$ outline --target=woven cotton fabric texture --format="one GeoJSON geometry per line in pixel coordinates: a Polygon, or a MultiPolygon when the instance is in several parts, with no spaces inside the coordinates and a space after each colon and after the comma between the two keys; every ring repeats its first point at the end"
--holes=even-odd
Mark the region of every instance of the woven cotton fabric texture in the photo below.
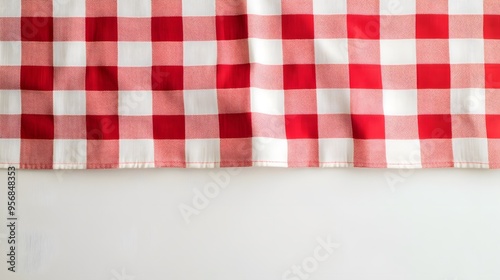
{"type": "Polygon", "coordinates": [[[0,167],[14,166],[37,169],[272,166],[277,167],[365,167],[388,168],[464,167],[500,168],[500,0],[144,0],[0,0],[0,167]]]}

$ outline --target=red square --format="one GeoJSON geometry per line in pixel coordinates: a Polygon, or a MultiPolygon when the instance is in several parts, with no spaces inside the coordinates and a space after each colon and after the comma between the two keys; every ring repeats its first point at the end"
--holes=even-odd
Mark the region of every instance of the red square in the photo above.
{"type": "Polygon", "coordinates": [[[500,64],[486,64],[485,67],[485,77],[486,79],[485,84],[486,88],[500,88],[500,64]]]}
{"type": "Polygon", "coordinates": [[[349,64],[317,64],[316,67],[316,72],[317,88],[349,88],[349,64]]]}
{"type": "Polygon", "coordinates": [[[353,139],[385,139],[385,119],[383,115],[360,115],[352,114],[351,116],[353,139]]]}
{"type": "Polygon", "coordinates": [[[116,17],[86,17],[86,41],[118,41],[118,25],[116,17]]]}
{"type": "Polygon", "coordinates": [[[154,139],[185,139],[185,117],[182,115],[153,115],[153,135],[154,139]]]}
{"type": "Polygon", "coordinates": [[[419,139],[434,139],[438,138],[445,139],[450,139],[452,136],[452,128],[451,115],[443,115],[436,114],[432,115],[419,115],[418,117],[419,139]]]}
{"type": "Polygon", "coordinates": [[[154,140],[154,149],[155,167],[185,167],[185,140],[154,140]]]}
{"type": "Polygon", "coordinates": [[[357,15],[347,14],[347,28],[348,38],[365,39],[380,39],[380,17],[372,15],[357,15]]]}
{"type": "Polygon", "coordinates": [[[53,91],[43,91],[21,90],[21,96],[22,101],[21,104],[21,111],[23,114],[46,115],[53,115],[53,91]]]}
{"type": "Polygon", "coordinates": [[[20,164],[20,168],[33,169],[51,169],[53,166],[53,140],[24,139],[21,141],[20,164]]]}
{"type": "Polygon", "coordinates": [[[54,117],[54,135],[55,139],[86,139],[87,132],[86,129],[86,117],[82,115],[58,115],[54,117]]]}
{"type": "Polygon", "coordinates": [[[21,31],[21,23],[18,18],[12,17],[0,17],[0,26],[2,26],[2,28],[0,28],[0,40],[5,41],[20,41],[21,31]]]}
{"type": "Polygon", "coordinates": [[[119,105],[118,100],[119,98],[118,91],[86,91],[86,114],[91,115],[118,115],[118,107],[119,105]]]}
{"type": "Polygon", "coordinates": [[[183,90],[183,66],[153,66],[151,75],[152,89],[155,90],[183,90]]]}
{"type": "Polygon", "coordinates": [[[484,15],[483,27],[484,35],[484,39],[500,39],[500,15],[484,15]]]}
{"type": "Polygon", "coordinates": [[[152,17],[151,20],[151,35],[152,41],[183,41],[183,28],[182,17],[152,17]]]}
{"type": "MultiPolygon", "coordinates": [[[[98,0],[86,0],[86,5],[85,10],[87,18],[88,17],[95,17],[116,16],[117,14],[117,4],[118,0],[110,0],[106,1],[98,0]]],[[[56,5],[59,3],[55,3],[56,5]]]]}
{"type": "Polygon", "coordinates": [[[350,104],[350,111],[352,114],[371,115],[384,115],[384,108],[383,101],[384,99],[382,90],[364,89],[350,89],[350,94],[349,99],[351,100],[346,100],[348,107],[350,104]]]}
{"type": "Polygon", "coordinates": [[[22,17],[21,22],[21,39],[24,41],[53,41],[53,19],[50,17],[22,17]]]}
{"type": "MultiPolygon", "coordinates": [[[[21,15],[26,16],[39,16],[48,17],[52,16],[54,7],[52,1],[42,0],[19,0],[15,2],[21,3],[21,15]]],[[[2,5],[8,5],[13,2],[6,1],[3,1],[2,5]]]]}
{"type": "Polygon", "coordinates": [[[21,120],[21,115],[17,114],[0,114],[0,139],[3,138],[20,138],[20,134],[21,120]]]}
{"type": "Polygon", "coordinates": [[[53,91],[53,67],[47,66],[21,66],[21,89],[30,90],[34,90],[53,91]]]}
{"type": "Polygon", "coordinates": [[[499,139],[500,137],[500,115],[486,115],[486,122],[487,134],[487,138],[492,138],[499,139]]]}
{"type": "Polygon", "coordinates": [[[249,49],[248,40],[226,40],[224,41],[217,41],[217,64],[249,64],[249,49]]]}
{"type": "Polygon", "coordinates": [[[251,105],[250,88],[240,88],[238,89],[218,89],[217,94],[218,112],[221,114],[227,114],[247,112],[251,112],[251,105]]]}
{"type": "Polygon", "coordinates": [[[417,89],[449,89],[451,86],[451,72],[449,64],[417,64],[417,89]]]}
{"type": "Polygon", "coordinates": [[[250,64],[238,64],[234,65],[217,65],[217,88],[243,88],[250,87],[250,64]]]}
{"type": "Polygon", "coordinates": [[[144,32],[151,30],[151,18],[140,18],[118,17],[118,37],[120,41],[151,41],[151,32],[144,32]]]}
{"type": "Polygon", "coordinates": [[[285,118],[286,135],[287,139],[318,139],[318,119],[317,115],[313,114],[308,115],[304,114],[305,115],[286,115],[285,118]]]}
{"type": "Polygon", "coordinates": [[[353,166],[356,167],[387,168],[386,157],[386,146],[384,140],[371,140],[356,139],[353,141],[354,147],[354,153],[353,157],[354,159],[353,166]]]}
{"type": "Polygon", "coordinates": [[[479,114],[454,114],[451,116],[452,128],[452,132],[453,138],[487,138],[487,133],[486,120],[485,115],[479,114]]]}
{"type": "Polygon", "coordinates": [[[215,113],[211,115],[185,115],[185,129],[186,133],[185,138],[188,139],[201,139],[216,138],[220,138],[219,127],[219,117],[215,113]]]}
{"type": "Polygon", "coordinates": [[[251,38],[274,39],[281,39],[283,34],[282,31],[281,15],[269,15],[265,16],[261,15],[254,15],[250,14],[247,15],[248,19],[249,37],[251,38]]]}
{"type": "Polygon", "coordinates": [[[49,66],[53,64],[53,42],[34,42],[30,41],[28,42],[22,42],[21,48],[22,58],[21,65],[39,66],[49,66]]]}
{"type": "Polygon", "coordinates": [[[453,167],[454,156],[453,155],[453,144],[451,139],[429,139],[425,140],[421,140],[420,143],[421,157],[422,167],[426,168],[445,167],[453,167]]]}
{"type": "Polygon", "coordinates": [[[381,65],[356,64],[349,64],[350,88],[373,89],[382,89],[382,84],[381,65]]]}
{"type": "Polygon", "coordinates": [[[151,67],[119,67],[118,71],[119,83],[119,90],[151,90],[151,67]]]}
{"type": "Polygon", "coordinates": [[[26,139],[54,139],[54,120],[53,115],[43,115],[25,114],[21,114],[21,138],[26,139]]]}
{"type": "Polygon", "coordinates": [[[309,15],[301,14],[303,15],[293,14],[287,15],[282,15],[282,39],[314,39],[314,15],[309,15]]]}
{"type": "MultiPolygon", "coordinates": [[[[281,0],[281,13],[284,14],[313,14],[313,1],[309,0],[295,0],[291,1],[287,0],[281,0]]],[[[271,1],[264,1],[263,3],[269,2],[273,2],[271,1]]]]}
{"type": "Polygon", "coordinates": [[[155,91],[152,93],[153,97],[152,103],[153,105],[153,115],[184,115],[184,108],[183,91],[155,91]]]}
{"type": "Polygon", "coordinates": [[[257,113],[252,113],[253,131],[253,137],[264,137],[273,138],[286,139],[285,119],[283,115],[272,115],[257,113]]]}
{"type": "Polygon", "coordinates": [[[492,169],[499,169],[500,167],[500,140],[496,139],[488,139],[488,153],[489,167],[492,169]]]}
{"type": "Polygon", "coordinates": [[[186,79],[184,85],[184,89],[212,89],[216,88],[216,84],[217,68],[215,65],[211,66],[183,66],[184,72],[185,77],[198,77],[195,79],[186,79]]]}
{"type": "Polygon", "coordinates": [[[316,139],[295,139],[293,140],[288,140],[288,167],[319,167],[319,141],[316,139]]]}
{"type": "Polygon", "coordinates": [[[53,36],[54,41],[85,41],[85,18],[79,17],[66,17],[64,18],[53,18],[53,23],[54,27],[53,36]]]}
{"type": "Polygon", "coordinates": [[[324,15],[314,14],[315,26],[315,36],[317,39],[324,38],[347,38],[347,20],[345,14],[324,15]]]}
{"type": "Polygon", "coordinates": [[[118,90],[118,68],[113,66],[88,66],[86,69],[86,89],[92,91],[92,90],[103,91],[111,91],[118,90]]]}
{"type": "Polygon", "coordinates": [[[116,42],[86,42],[86,66],[118,66],[118,48],[116,42]]]}
{"type": "Polygon", "coordinates": [[[216,22],[215,17],[211,16],[197,16],[195,17],[186,17],[182,18],[183,28],[183,37],[184,41],[205,41],[216,40],[216,22]]]}
{"type": "Polygon", "coordinates": [[[284,92],[284,96],[285,114],[316,114],[318,105],[317,102],[317,90],[312,89],[310,90],[288,90],[284,92]]]}
{"type": "Polygon", "coordinates": [[[234,114],[219,114],[219,124],[220,138],[247,138],[252,136],[252,120],[251,113],[238,113],[234,114]]]}
{"type": "Polygon", "coordinates": [[[152,65],[183,65],[183,42],[152,42],[152,65]]]}
{"type": "Polygon", "coordinates": [[[221,159],[220,163],[220,167],[243,167],[252,166],[252,138],[240,138],[238,139],[220,139],[220,155],[221,159]]]}
{"type": "Polygon", "coordinates": [[[115,168],[119,167],[119,140],[87,140],[87,168],[90,169],[115,168]]]}
{"type": "Polygon", "coordinates": [[[448,15],[426,14],[416,14],[416,39],[449,39],[449,20],[448,15]]]}
{"type": "Polygon", "coordinates": [[[318,118],[319,138],[352,138],[352,133],[351,116],[348,114],[319,114],[318,118]]]}
{"type": "Polygon", "coordinates": [[[119,119],[117,115],[86,115],[87,140],[114,140],[119,139],[119,119]]]}
{"type": "Polygon", "coordinates": [[[216,28],[217,40],[233,40],[244,39],[248,38],[248,21],[246,15],[230,15],[225,16],[216,16],[216,28]]]}
{"type": "Polygon", "coordinates": [[[284,88],[285,90],[290,89],[316,89],[316,69],[314,64],[291,64],[289,65],[283,65],[283,72],[284,88]]]}
{"type": "Polygon", "coordinates": [[[252,87],[257,87],[265,89],[283,89],[283,65],[268,65],[253,63],[251,69],[251,76],[250,78],[252,87]]]}
{"type": "Polygon", "coordinates": [[[315,45],[314,40],[282,40],[282,49],[283,63],[284,65],[291,64],[315,64],[315,45]]]}
{"type": "Polygon", "coordinates": [[[419,139],[418,132],[418,115],[404,116],[389,116],[385,115],[386,129],[386,139],[393,139],[397,140],[406,139],[412,140],[419,139]]]}
{"type": "Polygon", "coordinates": [[[119,123],[120,127],[119,129],[120,139],[152,139],[153,137],[152,120],[151,116],[129,116],[119,115],[119,123]]]}

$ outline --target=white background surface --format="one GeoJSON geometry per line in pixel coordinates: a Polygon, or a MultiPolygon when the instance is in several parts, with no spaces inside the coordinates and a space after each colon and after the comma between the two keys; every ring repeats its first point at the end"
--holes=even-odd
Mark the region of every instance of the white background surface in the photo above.
{"type": "MultiPolygon", "coordinates": [[[[251,168],[234,175],[223,169],[205,170],[156,169],[150,170],[48,171],[18,171],[18,272],[7,272],[6,255],[6,227],[2,226],[0,231],[1,266],[0,279],[60,280],[151,280],[156,279],[223,280],[249,279],[262,280],[280,279],[393,280],[433,279],[440,280],[492,280],[500,277],[500,171],[474,170],[421,170],[413,171],[353,169],[297,169],[251,168]],[[214,184],[224,187],[216,197],[208,199],[208,205],[186,223],[179,209],[179,205],[192,206],[195,194],[214,184]],[[321,250],[321,256],[328,258],[312,268],[320,239],[329,239],[340,245],[330,253],[321,250]],[[303,269],[304,260],[310,273],[303,275],[286,274],[295,264],[303,269]]],[[[2,225],[6,224],[7,170],[0,170],[0,196],[2,225]]]]}

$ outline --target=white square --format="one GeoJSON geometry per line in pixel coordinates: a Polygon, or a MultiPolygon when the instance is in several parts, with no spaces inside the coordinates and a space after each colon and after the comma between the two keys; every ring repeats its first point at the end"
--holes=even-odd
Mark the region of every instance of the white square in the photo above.
{"type": "Polygon", "coordinates": [[[347,0],[313,0],[313,13],[319,15],[345,14],[347,14],[347,0]]]}
{"type": "Polygon", "coordinates": [[[249,0],[251,1],[247,1],[247,12],[248,14],[259,15],[281,15],[281,0],[249,0]]]}
{"type": "Polygon", "coordinates": [[[449,14],[483,14],[483,5],[484,5],[483,1],[479,0],[449,0],[448,3],[449,10],[449,14]]]}
{"type": "Polygon", "coordinates": [[[416,1],[418,0],[380,0],[380,14],[383,15],[412,15],[416,14],[416,1]]]}
{"type": "Polygon", "coordinates": [[[348,51],[348,43],[347,39],[314,39],[315,49],[315,59],[317,64],[348,64],[349,60],[348,51]]]}
{"type": "Polygon", "coordinates": [[[53,17],[85,17],[86,13],[86,1],[84,0],[67,0],[59,1],[61,0],[57,1],[53,1],[53,17]]]}
{"type": "Polygon", "coordinates": [[[250,63],[257,63],[267,65],[283,65],[283,59],[282,40],[273,40],[253,38],[249,38],[248,42],[249,46],[250,63]]]}
{"type": "Polygon", "coordinates": [[[86,42],[81,42],[74,41],[70,42],[53,42],[53,60],[54,66],[58,67],[73,66],[86,66],[86,42]]]}
{"type": "Polygon", "coordinates": [[[284,106],[284,90],[271,90],[256,88],[251,87],[251,108],[252,112],[260,113],[264,114],[273,115],[284,115],[285,111],[284,106]]]}
{"type": "Polygon", "coordinates": [[[449,39],[450,57],[450,64],[484,64],[484,40],[480,39],[449,39]]]}
{"type": "Polygon", "coordinates": [[[282,167],[288,167],[288,141],[285,139],[281,139],[262,137],[253,137],[252,140],[252,155],[255,165],[259,166],[282,167]]]}
{"type": "Polygon", "coordinates": [[[85,139],[75,140],[70,140],[54,139],[53,154],[54,161],[53,168],[60,169],[75,168],[84,169],[86,168],[87,148],[87,142],[85,139]]]}
{"type": "Polygon", "coordinates": [[[4,115],[11,114],[17,115],[21,114],[21,105],[22,107],[21,98],[21,94],[20,90],[0,90],[0,115],[4,115]]]}
{"type": "Polygon", "coordinates": [[[0,17],[20,17],[21,15],[21,0],[0,0],[0,17]]]}
{"type": "Polygon", "coordinates": [[[483,138],[452,138],[453,148],[454,166],[457,167],[469,168],[476,167],[474,168],[481,167],[487,168],[489,166],[488,147],[488,140],[483,138]]]}
{"type": "Polygon", "coordinates": [[[383,90],[383,102],[384,114],[388,115],[397,116],[412,116],[417,115],[418,109],[418,105],[417,90],[383,90]]]}
{"type": "Polygon", "coordinates": [[[85,91],[53,91],[53,107],[54,115],[86,115],[86,95],[85,91]]]}
{"type": "Polygon", "coordinates": [[[485,114],[486,110],[485,108],[486,96],[485,89],[481,88],[472,88],[468,89],[451,89],[451,114],[485,114]]]}
{"type": "Polygon", "coordinates": [[[317,89],[317,106],[318,114],[350,114],[350,89],[317,89]]]}
{"type": "Polygon", "coordinates": [[[183,0],[182,3],[182,10],[183,16],[215,16],[215,5],[216,0],[183,0]]]}
{"type": "Polygon", "coordinates": [[[401,40],[380,40],[381,64],[384,65],[411,65],[416,64],[416,40],[410,39],[405,39],[401,40]]]}
{"type": "Polygon", "coordinates": [[[118,0],[117,4],[118,12],[118,17],[151,17],[151,1],[137,0],[118,0]]]}
{"type": "Polygon", "coordinates": [[[1,139],[0,137],[0,167],[5,168],[12,165],[19,167],[20,159],[20,153],[21,155],[20,149],[21,143],[20,139],[1,139]]]}
{"type": "Polygon", "coordinates": [[[214,168],[220,166],[220,139],[186,139],[186,167],[197,168],[214,168]]]}
{"type": "Polygon", "coordinates": [[[118,66],[131,67],[152,67],[152,42],[118,42],[118,66]]]}
{"type": "Polygon", "coordinates": [[[218,114],[218,108],[217,95],[216,90],[207,89],[205,90],[184,90],[184,110],[186,115],[205,115],[218,114]]]}
{"type": "Polygon", "coordinates": [[[132,139],[119,139],[119,168],[145,168],[154,167],[154,140],[140,139],[142,140],[132,139]]]}
{"type": "Polygon", "coordinates": [[[184,55],[183,53],[184,61],[184,66],[190,66],[213,65],[217,64],[217,41],[187,41],[183,43],[184,49],[184,55]]]}
{"type": "Polygon", "coordinates": [[[126,116],[151,116],[153,111],[152,100],[152,91],[119,91],[118,109],[119,115],[126,116]]]}
{"type": "Polygon", "coordinates": [[[328,139],[324,138],[319,140],[319,147],[320,167],[349,167],[353,165],[354,159],[354,144],[352,138],[348,138],[328,139]]]}
{"type": "Polygon", "coordinates": [[[19,41],[0,41],[0,66],[20,66],[21,64],[21,42],[19,41]]]}
{"type": "Polygon", "coordinates": [[[386,152],[387,168],[422,168],[421,155],[420,140],[386,140],[386,152]]]}

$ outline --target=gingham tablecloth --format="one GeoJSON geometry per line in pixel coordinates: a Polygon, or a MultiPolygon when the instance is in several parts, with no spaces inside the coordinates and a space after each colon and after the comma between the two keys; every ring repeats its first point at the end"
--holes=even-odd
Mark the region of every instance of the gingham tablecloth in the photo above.
{"type": "Polygon", "coordinates": [[[448,167],[500,168],[500,0],[135,0],[0,0],[0,167],[55,169],[66,168],[217,167],[255,166],[300,167],[368,167],[391,168],[448,167]]]}

